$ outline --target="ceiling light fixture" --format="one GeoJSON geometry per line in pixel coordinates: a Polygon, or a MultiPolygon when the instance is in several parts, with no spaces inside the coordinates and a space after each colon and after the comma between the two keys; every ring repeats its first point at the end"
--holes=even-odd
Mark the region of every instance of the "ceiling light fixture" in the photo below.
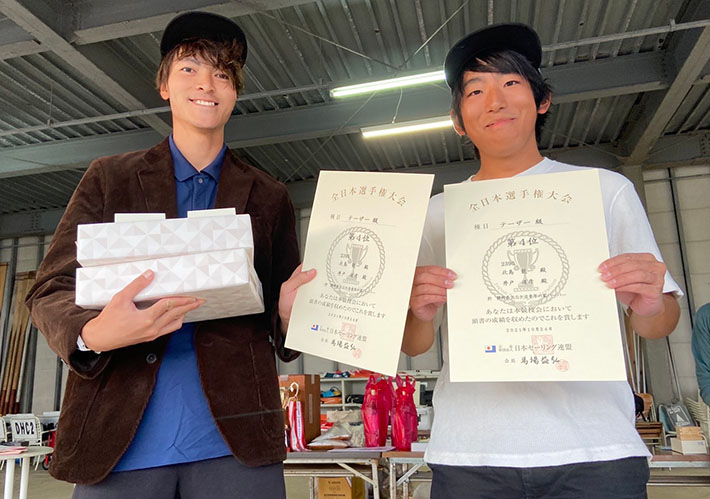
{"type": "Polygon", "coordinates": [[[398,123],[394,123],[383,125],[361,128],[363,138],[375,138],[390,135],[395,135],[435,129],[444,128],[453,126],[450,116],[441,116],[437,117],[424,119],[398,123]]]}
{"type": "Polygon", "coordinates": [[[441,82],[445,80],[444,70],[388,79],[365,83],[334,88],[330,92],[332,97],[342,97],[374,92],[380,90],[406,87],[424,83],[441,82]]]}

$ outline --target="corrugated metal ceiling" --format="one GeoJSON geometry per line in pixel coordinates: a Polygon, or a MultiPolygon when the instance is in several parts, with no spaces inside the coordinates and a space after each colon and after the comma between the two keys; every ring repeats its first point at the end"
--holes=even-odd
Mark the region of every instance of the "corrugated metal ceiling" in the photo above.
{"type": "MultiPolygon", "coordinates": [[[[545,48],[543,70],[571,68],[583,62],[617,58],[640,53],[674,51],[674,40],[707,28],[633,36],[627,34],[687,21],[703,20],[700,0],[624,0],[609,2],[586,0],[431,1],[427,0],[324,0],[313,2],[281,0],[281,9],[256,11],[234,18],[246,32],[249,46],[245,91],[234,112],[235,116],[265,116],[309,108],[329,112],[333,100],[327,90],[336,85],[440,68],[449,46],[466,33],[493,22],[521,21],[537,28],[545,48]],[[586,43],[590,39],[607,35],[613,39],[586,43]]],[[[149,108],[165,106],[151,89],[159,57],[160,31],[151,30],[123,37],[120,29],[105,28],[96,43],[72,45],[73,54],[43,44],[27,55],[12,56],[13,50],[32,51],[19,37],[14,44],[4,40],[23,28],[1,14],[17,19],[27,4],[16,0],[10,12],[0,12],[0,214],[63,207],[80,176],[75,163],[68,164],[69,170],[32,174],[32,168],[3,174],[3,161],[12,158],[17,147],[69,142],[82,138],[121,136],[128,131],[151,132],[151,125],[139,116],[108,120],[100,117],[133,110],[102,85],[96,75],[106,74],[149,108]],[[95,117],[96,122],[15,133],[17,129],[95,117]],[[75,66],[77,56],[89,61],[97,71],[87,74],[85,65],[75,66]]],[[[357,131],[342,132],[339,127],[321,130],[318,137],[291,140],[276,133],[258,145],[239,147],[237,151],[249,161],[287,183],[313,179],[320,169],[398,170],[476,161],[476,150],[449,130],[366,143],[357,131]]],[[[606,145],[616,149],[651,101],[646,93],[626,90],[613,95],[591,93],[583,99],[554,105],[540,147],[549,154],[575,147],[606,145]]],[[[709,130],[710,88],[707,72],[703,71],[677,103],[661,135],[682,134],[709,130]]],[[[33,13],[50,30],[71,42],[81,31],[62,30],[39,13],[33,13]]],[[[675,68],[669,68],[665,87],[672,86],[675,68]]],[[[620,158],[632,152],[621,147],[614,153],[620,158]]],[[[415,100],[404,98],[401,106],[418,106],[415,100]]],[[[164,1],[163,13],[172,15],[168,1],[164,1]]],[[[87,8],[88,1],[65,8],[87,8]]],[[[131,30],[142,19],[129,19],[131,30]]],[[[70,11],[59,17],[82,17],[70,11]]],[[[94,9],[100,9],[106,2],[95,2],[94,9]]],[[[209,7],[219,11],[222,2],[209,7]]],[[[155,115],[169,119],[164,112],[155,115]]]]}

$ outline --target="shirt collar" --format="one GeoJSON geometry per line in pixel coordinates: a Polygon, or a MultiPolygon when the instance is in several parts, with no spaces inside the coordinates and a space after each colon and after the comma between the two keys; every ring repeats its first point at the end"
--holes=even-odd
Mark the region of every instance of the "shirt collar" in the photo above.
{"type": "Polygon", "coordinates": [[[200,172],[188,161],[177,147],[171,134],[169,137],[169,144],[174,166],[174,175],[177,180],[181,182],[201,173],[205,173],[211,177],[214,181],[218,181],[221,171],[226,152],[226,143],[211,163],[200,172]]]}

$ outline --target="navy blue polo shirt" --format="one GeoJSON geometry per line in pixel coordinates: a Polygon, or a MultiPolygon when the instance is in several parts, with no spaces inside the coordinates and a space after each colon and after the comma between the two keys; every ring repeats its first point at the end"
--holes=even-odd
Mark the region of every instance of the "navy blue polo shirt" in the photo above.
{"type": "MultiPolygon", "coordinates": [[[[194,324],[189,323],[172,333],[159,370],[155,387],[134,439],[113,471],[127,471],[196,461],[226,456],[231,452],[218,430],[209,410],[206,398],[201,386],[194,346],[194,324]]],[[[178,217],[186,217],[188,210],[210,209],[214,207],[218,181],[226,151],[225,145],[214,160],[201,171],[196,170],[177,148],[171,134],[169,141],[174,167],[177,192],[178,217]]]]}

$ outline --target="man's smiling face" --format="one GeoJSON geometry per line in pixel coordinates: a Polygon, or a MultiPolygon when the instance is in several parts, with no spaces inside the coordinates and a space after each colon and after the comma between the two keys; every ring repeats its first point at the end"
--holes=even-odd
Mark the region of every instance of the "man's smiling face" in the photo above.
{"type": "Polygon", "coordinates": [[[512,157],[529,150],[537,150],[535,131],[535,125],[538,113],[543,114],[549,108],[549,101],[542,102],[538,110],[529,82],[522,76],[515,74],[465,71],[462,77],[462,96],[460,107],[462,122],[455,125],[460,134],[466,134],[477,147],[482,154],[498,157],[512,157]]]}
{"type": "Polygon", "coordinates": [[[187,132],[209,133],[213,131],[222,133],[224,126],[231,116],[237,97],[237,93],[233,83],[227,74],[198,56],[175,57],[171,65],[166,82],[160,88],[161,97],[170,102],[174,129],[181,129],[187,132]]]}

